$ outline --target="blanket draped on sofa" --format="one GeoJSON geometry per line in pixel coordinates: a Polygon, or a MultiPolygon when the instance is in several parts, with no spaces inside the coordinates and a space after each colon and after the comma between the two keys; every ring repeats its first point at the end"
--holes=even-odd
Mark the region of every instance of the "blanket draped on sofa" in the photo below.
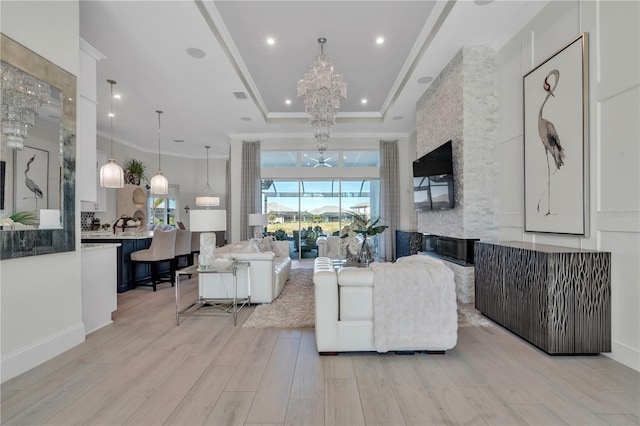
{"type": "Polygon", "coordinates": [[[369,266],[374,272],[373,296],[374,322],[374,338],[376,350],[380,352],[386,352],[392,349],[426,346],[436,346],[445,349],[454,347],[457,342],[457,308],[453,272],[439,260],[422,255],[415,255],[401,258],[395,263],[374,263],[369,266]]]}

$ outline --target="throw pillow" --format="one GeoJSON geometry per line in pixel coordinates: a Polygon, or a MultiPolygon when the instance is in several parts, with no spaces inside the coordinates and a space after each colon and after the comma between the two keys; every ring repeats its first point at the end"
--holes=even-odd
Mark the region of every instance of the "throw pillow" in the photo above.
{"type": "Polygon", "coordinates": [[[287,244],[277,243],[279,244],[273,244],[272,242],[272,248],[274,253],[277,258],[281,258],[288,257],[290,254],[288,241],[287,244]]]}
{"type": "Polygon", "coordinates": [[[266,238],[256,238],[251,240],[257,247],[260,252],[268,252],[272,251],[272,245],[271,247],[272,239],[268,237],[264,237],[266,238]]]}

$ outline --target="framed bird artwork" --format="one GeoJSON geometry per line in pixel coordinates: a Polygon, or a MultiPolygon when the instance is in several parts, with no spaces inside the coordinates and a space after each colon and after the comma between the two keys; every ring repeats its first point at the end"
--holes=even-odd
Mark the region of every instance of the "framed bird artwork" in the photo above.
{"type": "Polygon", "coordinates": [[[45,150],[32,147],[24,146],[23,150],[15,150],[14,175],[14,211],[19,212],[32,212],[38,216],[40,209],[48,209],[49,156],[49,152],[45,150]]]}
{"type": "Polygon", "coordinates": [[[588,157],[589,150],[588,135],[588,54],[587,33],[584,33],[537,66],[523,77],[524,127],[524,199],[525,232],[535,232],[589,236],[588,157]]]}

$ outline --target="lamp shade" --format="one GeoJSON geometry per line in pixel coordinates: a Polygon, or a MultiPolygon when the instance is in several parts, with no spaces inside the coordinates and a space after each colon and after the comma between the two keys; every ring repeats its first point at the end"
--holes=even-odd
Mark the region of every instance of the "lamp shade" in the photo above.
{"type": "Polygon", "coordinates": [[[219,197],[209,196],[197,196],[196,199],[196,205],[199,206],[204,206],[208,207],[215,206],[219,206],[220,204],[220,199],[219,197]]]}
{"type": "Polygon", "coordinates": [[[108,162],[101,167],[100,172],[100,186],[107,188],[120,188],[124,187],[124,176],[123,169],[117,164],[113,158],[109,158],[108,162]]]}
{"type": "Polygon", "coordinates": [[[222,231],[226,231],[226,210],[198,210],[192,209],[190,212],[190,230],[194,232],[201,232],[222,231]]]}
{"type": "Polygon", "coordinates": [[[168,194],[168,181],[166,177],[165,178],[159,170],[156,175],[151,179],[150,186],[151,186],[150,190],[151,194],[158,195],[164,195],[168,194]]]}
{"type": "Polygon", "coordinates": [[[40,218],[39,229],[62,229],[60,214],[60,210],[56,209],[40,209],[40,218]]]}
{"type": "Polygon", "coordinates": [[[267,225],[267,214],[255,213],[253,214],[249,214],[248,219],[248,225],[251,226],[263,226],[267,225]]]}

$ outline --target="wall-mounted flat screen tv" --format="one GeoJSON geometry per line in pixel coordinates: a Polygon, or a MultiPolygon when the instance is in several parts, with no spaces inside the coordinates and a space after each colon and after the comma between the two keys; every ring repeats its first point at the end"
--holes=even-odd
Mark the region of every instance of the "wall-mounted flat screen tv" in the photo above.
{"type": "Polygon", "coordinates": [[[413,162],[414,190],[414,203],[415,209],[419,211],[449,209],[454,208],[453,173],[452,150],[452,142],[449,141],[439,147],[421,157],[413,162]]]}

